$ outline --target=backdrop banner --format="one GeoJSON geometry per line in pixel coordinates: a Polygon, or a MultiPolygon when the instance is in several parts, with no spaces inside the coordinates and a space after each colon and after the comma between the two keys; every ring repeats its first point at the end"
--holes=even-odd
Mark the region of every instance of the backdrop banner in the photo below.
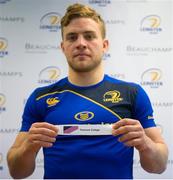
{"type": "MultiPolygon", "coordinates": [[[[137,151],[135,149],[134,164],[134,179],[173,179],[173,145],[172,141],[173,137],[173,13],[173,0],[77,0],[79,2],[90,5],[98,11],[103,17],[106,24],[107,32],[107,37],[110,42],[110,48],[103,58],[106,74],[119,79],[126,81],[136,82],[142,86],[148,94],[153,105],[155,121],[169,147],[169,157],[167,169],[163,174],[151,174],[146,172],[141,168],[137,151]]],[[[55,82],[67,75],[67,66],[65,57],[60,48],[61,37],[60,26],[60,18],[63,16],[68,5],[72,4],[77,1],[71,0],[9,0],[0,0],[0,97],[0,179],[6,179],[11,178],[8,170],[6,158],[7,152],[14,140],[20,128],[23,110],[27,99],[34,89],[41,86],[46,86],[55,82]]],[[[28,178],[43,179],[43,158],[42,151],[40,151],[36,160],[36,168],[33,174],[28,178]]]]}

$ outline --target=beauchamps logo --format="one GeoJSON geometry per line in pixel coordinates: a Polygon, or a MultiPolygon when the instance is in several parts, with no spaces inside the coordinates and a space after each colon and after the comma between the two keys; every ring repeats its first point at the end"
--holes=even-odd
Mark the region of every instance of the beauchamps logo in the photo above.
{"type": "Polygon", "coordinates": [[[11,1],[12,0],[0,0],[0,4],[4,4],[11,1]]]}
{"type": "Polygon", "coordinates": [[[91,5],[95,4],[99,6],[104,7],[110,4],[111,4],[111,0],[89,0],[89,4],[93,4],[91,5]]]}
{"type": "Polygon", "coordinates": [[[163,82],[161,81],[162,75],[162,71],[160,69],[154,68],[150,68],[152,69],[146,69],[148,70],[144,71],[141,77],[141,85],[144,86],[148,86],[152,88],[160,88],[158,87],[163,86],[163,82]]]}
{"type": "Polygon", "coordinates": [[[107,19],[104,21],[106,25],[125,25],[125,20],[121,19],[107,19]]]}
{"type": "Polygon", "coordinates": [[[111,54],[109,53],[104,53],[103,58],[103,60],[107,60],[111,58],[111,54]]]}
{"type": "Polygon", "coordinates": [[[170,47],[159,47],[145,46],[141,46],[127,45],[126,48],[126,54],[129,56],[147,56],[152,53],[158,53],[156,54],[163,53],[171,53],[173,50],[173,49],[170,45],[170,47]]]}
{"type": "Polygon", "coordinates": [[[15,23],[23,23],[25,21],[24,17],[20,17],[8,16],[0,16],[0,22],[4,22],[15,23]]]}
{"type": "Polygon", "coordinates": [[[27,53],[31,53],[35,54],[36,53],[43,54],[48,52],[49,51],[56,51],[61,49],[61,47],[57,45],[53,44],[44,44],[36,43],[26,42],[25,45],[25,52],[27,53]]]}
{"type": "Polygon", "coordinates": [[[104,94],[103,96],[103,100],[104,102],[108,102],[117,103],[123,100],[124,99],[120,97],[120,92],[115,90],[111,91],[109,91],[104,94]]]}
{"type": "Polygon", "coordinates": [[[12,72],[8,71],[1,71],[0,73],[0,77],[4,77],[2,78],[9,77],[22,77],[23,75],[23,73],[21,72],[14,72],[10,71],[12,72]]]}
{"type": "Polygon", "coordinates": [[[9,129],[5,128],[1,128],[0,130],[0,134],[17,134],[19,131],[19,129],[13,128],[7,128],[9,129]]]}
{"type": "Polygon", "coordinates": [[[56,97],[52,98],[48,98],[46,101],[46,102],[49,108],[50,107],[57,105],[56,104],[60,102],[61,101],[57,98],[59,97],[56,97]]]}
{"type": "Polygon", "coordinates": [[[161,20],[160,16],[156,15],[149,15],[145,17],[144,17],[141,22],[140,29],[140,31],[145,32],[149,32],[151,34],[157,34],[162,31],[161,24],[161,20]]]}
{"type": "Polygon", "coordinates": [[[61,28],[60,23],[61,15],[59,13],[55,12],[51,12],[46,14],[41,18],[40,23],[40,29],[45,30],[47,30],[51,32],[56,32],[61,28]]]}
{"type": "Polygon", "coordinates": [[[6,102],[6,98],[4,94],[0,93],[0,113],[6,111],[5,102],[6,102]]]}
{"type": "Polygon", "coordinates": [[[152,102],[152,106],[154,107],[161,108],[172,108],[173,106],[173,102],[171,101],[155,101],[157,102],[152,102]]]}
{"type": "Polygon", "coordinates": [[[75,115],[75,119],[81,121],[85,121],[90,120],[94,117],[94,113],[92,112],[86,111],[82,111],[84,112],[80,112],[75,115]]]}
{"type": "Polygon", "coordinates": [[[8,55],[7,46],[8,48],[8,43],[7,39],[0,37],[0,57],[4,57],[4,56],[8,55]]]}
{"type": "Polygon", "coordinates": [[[60,75],[60,69],[58,67],[52,66],[48,66],[50,67],[47,67],[42,70],[41,71],[39,74],[39,78],[38,83],[43,84],[49,84],[57,82],[58,79],[60,75]]]}
{"type": "Polygon", "coordinates": [[[118,73],[114,74],[112,73],[108,75],[111,76],[111,77],[123,80],[127,77],[126,76],[124,73],[118,73]]]}

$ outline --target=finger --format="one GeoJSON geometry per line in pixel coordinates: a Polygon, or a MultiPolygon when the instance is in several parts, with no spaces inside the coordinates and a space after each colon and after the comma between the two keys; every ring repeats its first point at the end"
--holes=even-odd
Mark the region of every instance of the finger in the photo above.
{"type": "Polygon", "coordinates": [[[113,129],[112,132],[113,135],[117,135],[126,134],[129,132],[133,132],[134,130],[134,132],[139,131],[141,130],[140,126],[136,125],[124,125],[126,126],[122,126],[117,129],[113,129]]]}
{"type": "Polygon", "coordinates": [[[131,147],[136,147],[140,145],[141,143],[141,139],[134,139],[124,142],[125,145],[131,147]]]}
{"type": "Polygon", "coordinates": [[[51,137],[56,137],[57,135],[58,134],[54,131],[46,128],[36,128],[34,127],[29,130],[29,134],[32,134],[30,135],[35,134],[40,134],[45,135],[51,137]]]}
{"type": "Polygon", "coordinates": [[[32,142],[37,141],[51,142],[52,143],[56,141],[56,138],[47,136],[40,134],[35,134],[30,138],[32,142]]]}
{"type": "Polygon", "coordinates": [[[134,125],[140,122],[138,120],[130,119],[124,118],[126,119],[121,119],[121,120],[113,124],[112,127],[114,129],[118,129],[120,127],[127,125],[134,125]]]}
{"type": "Polygon", "coordinates": [[[37,146],[43,147],[46,148],[54,146],[52,145],[54,144],[50,142],[40,141],[35,141],[37,140],[33,141],[34,145],[37,146]]]}
{"type": "Polygon", "coordinates": [[[132,140],[140,138],[142,135],[142,133],[140,132],[130,132],[126,134],[125,134],[118,138],[118,141],[122,142],[126,142],[132,140]]]}
{"type": "Polygon", "coordinates": [[[142,138],[137,138],[124,142],[124,146],[125,145],[129,147],[134,147],[138,150],[141,151],[145,150],[146,146],[147,147],[146,143],[145,143],[140,139],[142,138]]]}
{"type": "Polygon", "coordinates": [[[58,128],[55,126],[51,124],[47,123],[34,123],[31,127],[29,131],[29,133],[34,134],[44,134],[49,136],[53,136],[53,137],[57,135],[58,133],[58,128]]]}
{"type": "Polygon", "coordinates": [[[45,122],[38,122],[40,123],[35,123],[31,126],[37,128],[46,128],[56,132],[57,133],[58,133],[58,129],[55,125],[45,122]]]}

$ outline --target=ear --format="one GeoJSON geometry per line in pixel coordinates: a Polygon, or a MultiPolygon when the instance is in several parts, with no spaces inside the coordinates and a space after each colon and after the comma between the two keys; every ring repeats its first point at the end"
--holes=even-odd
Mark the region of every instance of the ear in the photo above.
{"type": "Polygon", "coordinates": [[[109,45],[109,41],[106,39],[104,39],[103,42],[103,49],[104,53],[108,51],[109,45]]]}
{"type": "Polygon", "coordinates": [[[62,40],[61,44],[61,48],[64,53],[64,45],[62,40]]]}

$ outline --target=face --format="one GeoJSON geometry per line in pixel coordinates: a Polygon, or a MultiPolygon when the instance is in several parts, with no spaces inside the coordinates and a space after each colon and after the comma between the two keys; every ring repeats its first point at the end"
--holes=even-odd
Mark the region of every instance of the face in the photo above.
{"type": "Polygon", "coordinates": [[[88,72],[100,67],[102,61],[102,57],[105,52],[107,51],[108,47],[108,41],[102,38],[99,24],[93,20],[89,18],[76,18],[71,21],[69,25],[63,28],[63,40],[61,44],[62,49],[67,59],[70,69],[76,72],[88,72]]]}

